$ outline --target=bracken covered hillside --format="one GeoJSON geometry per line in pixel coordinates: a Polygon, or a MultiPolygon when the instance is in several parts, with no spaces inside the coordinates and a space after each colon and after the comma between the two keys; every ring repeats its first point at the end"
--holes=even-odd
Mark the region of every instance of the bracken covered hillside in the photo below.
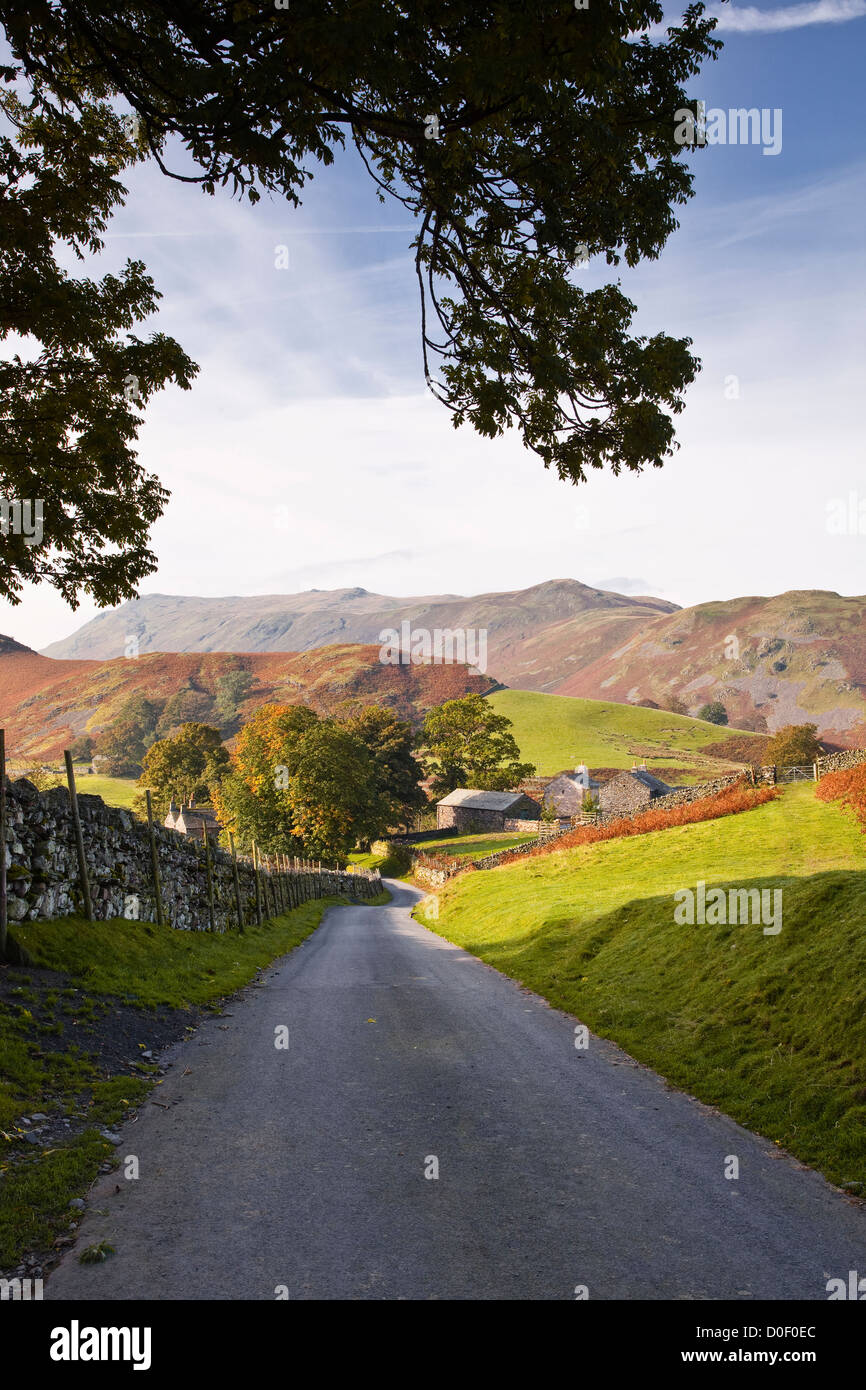
{"type": "Polygon", "coordinates": [[[590,663],[561,684],[556,693],[635,703],[648,698],[660,704],[673,692],[692,710],[706,702],[720,700],[727,709],[730,725],[771,732],[787,724],[816,723],[822,738],[848,747],[866,747],[866,597],[846,597],[826,591],[793,591],[770,598],[750,597],[701,605],[657,618],[627,639],[619,649],[590,663]]]}
{"type": "Polygon", "coordinates": [[[326,715],[347,699],[386,706],[417,725],[430,707],[471,692],[484,693],[496,686],[487,676],[472,675],[464,665],[400,666],[381,664],[378,646],[333,646],[304,653],[146,653],[134,659],[121,657],[108,661],[54,660],[12,642],[10,650],[0,645],[0,724],[5,725],[10,755],[17,759],[54,758],[79,734],[94,734],[111,724],[121,706],[133,693],[163,700],[186,688],[212,697],[219,677],[241,666],[257,681],[241,708],[242,720],[263,703],[305,703],[326,715]]]}

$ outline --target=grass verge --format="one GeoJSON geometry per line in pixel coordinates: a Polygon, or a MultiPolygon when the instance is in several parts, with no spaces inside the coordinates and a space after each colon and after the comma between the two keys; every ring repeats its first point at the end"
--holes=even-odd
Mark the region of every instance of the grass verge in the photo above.
{"type": "Polygon", "coordinates": [[[779,800],[726,820],[683,826],[628,840],[608,841],[456,879],[440,895],[438,920],[424,923],[564,1009],[682,1088],[775,1142],[853,1191],[866,1191],[866,847],[854,819],[817,800],[809,785],[789,789],[779,800]],[[701,880],[709,886],[782,889],[782,932],[765,936],[760,925],[677,925],[672,894],[701,880]]]}
{"type": "Polygon", "coordinates": [[[117,1162],[117,1149],[100,1131],[115,1125],[141,1101],[159,1078],[157,1064],[141,1057],[181,1038],[209,1010],[219,1012],[223,999],[251,981],[257,972],[304,940],[319,924],[325,911],[343,899],[316,900],[241,934],[186,933],[149,923],[118,920],[90,924],[77,918],[16,925],[17,935],[32,956],[33,966],[0,971],[0,1271],[40,1272],[71,1241],[75,1218],[69,1200],[83,1196],[101,1169],[106,1171],[117,1162]]]}

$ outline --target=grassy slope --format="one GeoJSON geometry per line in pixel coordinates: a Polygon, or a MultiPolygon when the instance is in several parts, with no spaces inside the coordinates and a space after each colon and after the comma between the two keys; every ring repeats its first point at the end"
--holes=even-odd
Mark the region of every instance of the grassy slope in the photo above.
{"type": "Polygon", "coordinates": [[[690,776],[680,780],[696,780],[723,772],[728,765],[701,754],[702,747],[726,737],[726,730],[700,720],[636,706],[510,689],[488,696],[497,711],[513,721],[513,731],[524,759],[535,764],[539,775],[549,775],[583,761],[590,767],[630,767],[636,759],[645,760],[649,769],[688,768],[690,776]]]}
{"type": "MultiPolygon", "coordinates": [[[[0,1051],[4,1060],[0,1085],[0,1270],[11,1268],[28,1249],[46,1249],[55,1237],[68,1229],[70,1198],[83,1195],[102,1163],[118,1154],[95,1126],[115,1122],[147,1095],[151,1080],[124,1074],[110,1075],[87,1051],[87,1034],[79,1047],[57,1052],[41,1045],[40,1030],[25,1010],[29,1000],[25,982],[20,1005],[0,1008],[0,1051]],[[4,1163],[4,1149],[16,1147],[23,1133],[17,1118],[40,1110],[50,1116],[87,1114],[86,1129],[42,1152],[38,1147],[14,1164],[4,1163]]],[[[112,998],[133,999],[145,1009],[151,1005],[219,1007],[219,1000],[251,981],[257,970],[301,943],[318,925],[326,909],[338,899],[314,901],[241,934],[186,933],[148,923],[114,920],[92,924],[76,919],[16,924],[15,933],[35,962],[20,973],[24,982],[38,975],[40,965],[65,974],[78,991],[74,1010],[83,1020],[111,1007],[112,998]]]]}
{"type": "MultiPolygon", "coordinates": [[[[205,1003],[239,989],[253,977],[255,971],[300,943],[318,924],[324,910],[320,901],[313,901],[255,928],[248,926],[244,933],[186,932],[148,922],[116,919],[91,923],[75,918],[15,924],[14,937],[28,950],[36,967],[43,966],[68,973],[78,985],[92,993],[133,997],[145,1004],[166,1004],[176,1008],[205,1003]]],[[[338,900],[324,900],[326,906],[338,900]]]]}
{"type": "Polygon", "coordinates": [[[415,847],[419,852],[451,855],[475,859],[526,843],[539,837],[534,834],[528,834],[504,832],[446,837],[419,842],[415,847]]]}
{"type": "MultiPolygon", "coordinates": [[[[80,794],[99,795],[107,805],[131,810],[133,798],[139,788],[136,779],[85,774],[85,764],[75,766],[76,791],[80,794]]],[[[27,776],[27,767],[11,768],[9,775],[14,778],[27,776]]],[[[55,784],[66,786],[65,772],[59,770],[55,784]]]]}
{"type": "Polygon", "coordinates": [[[100,796],[107,805],[131,809],[133,798],[138,790],[137,780],[97,775],[86,775],[76,770],[76,788],[78,792],[100,796]]]}
{"type": "Polygon", "coordinates": [[[866,841],[847,814],[815,800],[811,784],[789,788],[779,801],[730,818],[572,850],[457,879],[442,893],[437,930],[585,1022],[679,1085],[822,1169],[832,1180],[866,1182],[866,841]],[[783,888],[783,930],[778,936],[765,936],[760,926],[675,925],[672,893],[701,879],[712,885],[783,888]]]}

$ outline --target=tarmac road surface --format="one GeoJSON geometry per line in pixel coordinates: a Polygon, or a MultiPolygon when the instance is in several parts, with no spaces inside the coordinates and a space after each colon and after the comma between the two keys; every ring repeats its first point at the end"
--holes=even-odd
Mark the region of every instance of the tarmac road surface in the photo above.
{"type": "Polygon", "coordinates": [[[136,1155],[141,1176],[127,1181],[121,1168],[94,1187],[76,1244],[46,1282],[45,1299],[271,1300],[276,1299],[574,1299],[584,1288],[590,1299],[827,1299],[826,1280],[866,1269],[866,1209],[732,1121],[679,1092],[611,1044],[591,1036],[587,1050],[575,1048],[576,1021],[410,919],[415,890],[393,881],[390,906],[332,908],[316,932],[228,1006],[232,1016],[209,1018],[190,1040],[171,1050],[172,1068],[134,1121],[124,1126],[118,1156],[136,1155]],[[101,1239],[117,1250],[104,1264],[81,1265],[76,1254],[101,1239]],[[739,1159],[739,1179],[724,1177],[729,1155],[739,1159]],[[276,1047],[280,1028],[288,1028],[288,1048],[276,1047]]]}

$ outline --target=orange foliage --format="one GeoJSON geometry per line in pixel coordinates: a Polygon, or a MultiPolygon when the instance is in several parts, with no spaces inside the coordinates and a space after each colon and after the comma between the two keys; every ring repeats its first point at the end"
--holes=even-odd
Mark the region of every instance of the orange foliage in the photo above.
{"type": "Polygon", "coordinates": [[[677,807],[657,810],[650,809],[631,818],[618,819],[603,826],[589,826],[581,827],[525,854],[505,856],[501,862],[508,863],[579,846],[626,836],[632,836],[712,819],[749,810],[776,799],[779,794],[775,787],[752,789],[743,781],[739,781],[714,794],[677,807]]]}
{"type": "Polygon", "coordinates": [[[866,763],[854,767],[830,773],[821,779],[816,790],[816,796],[823,801],[840,801],[854,812],[862,827],[866,832],[866,763]]]}

